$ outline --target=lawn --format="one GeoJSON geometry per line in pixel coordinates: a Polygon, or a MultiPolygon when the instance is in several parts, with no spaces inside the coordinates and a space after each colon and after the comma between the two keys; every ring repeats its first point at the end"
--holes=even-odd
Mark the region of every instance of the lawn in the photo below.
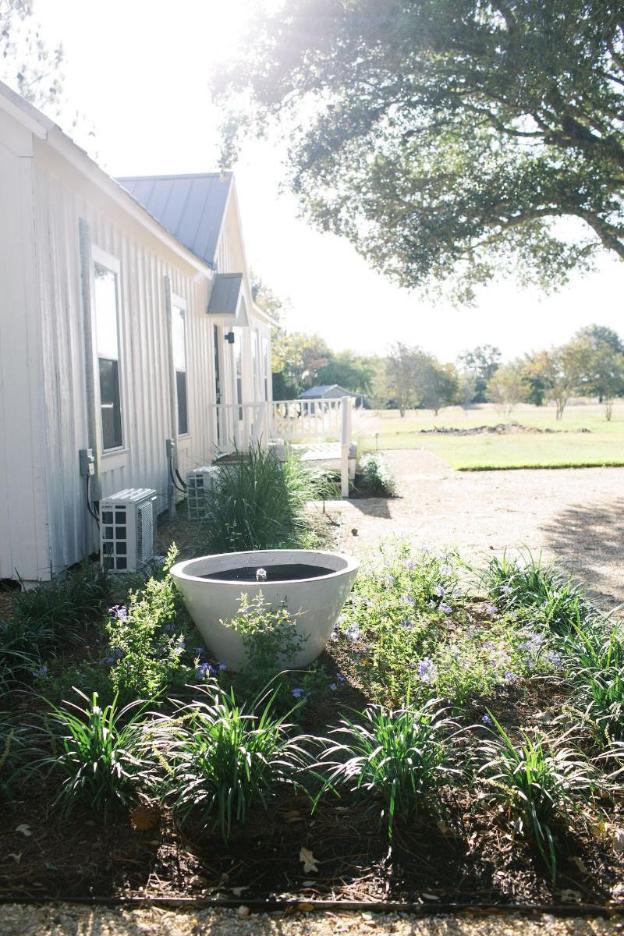
{"type": "Polygon", "coordinates": [[[611,422],[605,420],[603,407],[596,404],[578,404],[567,407],[562,420],[557,421],[553,407],[519,406],[509,414],[502,414],[491,404],[481,405],[466,411],[454,406],[443,410],[435,418],[430,411],[410,411],[403,420],[397,411],[363,411],[357,414],[354,424],[354,432],[361,450],[421,448],[433,452],[457,470],[473,470],[485,468],[560,467],[615,465],[624,465],[624,402],[616,404],[611,422]],[[474,432],[480,427],[506,426],[501,432],[474,432]],[[455,429],[468,434],[436,432],[437,429],[455,429]]]}

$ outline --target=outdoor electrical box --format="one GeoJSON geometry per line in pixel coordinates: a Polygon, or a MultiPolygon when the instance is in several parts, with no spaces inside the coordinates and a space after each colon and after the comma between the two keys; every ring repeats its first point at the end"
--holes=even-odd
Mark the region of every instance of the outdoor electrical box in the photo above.
{"type": "Polygon", "coordinates": [[[92,448],[79,449],[79,464],[80,476],[84,478],[93,477],[95,473],[95,461],[92,448]]]}

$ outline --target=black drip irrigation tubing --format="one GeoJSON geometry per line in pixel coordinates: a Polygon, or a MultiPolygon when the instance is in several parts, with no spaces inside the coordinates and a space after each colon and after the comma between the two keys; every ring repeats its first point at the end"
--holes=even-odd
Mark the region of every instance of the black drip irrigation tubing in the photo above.
{"type": "Polygon", "coordinates": [[[11,904],[35,906],[67,904],[77,906],[97,906],[125,909],[133,909],[154,907],[187,910],[220,909],[236,910],[243,907],[254,913],[291,912],[318,912],[323,911],[361,913],[400,913],[423,917],[447,915],[519,915],[530,916],[544,914],[560,917],[624,916],[624,903],[600,904],[565,903],[561,904],[487,904],[440,902],[430,903],[322,900],[309,899],[278,899],[274,900],[252,899],[161,897],[134,897],[32,898],[20,896],[13,897],[1,895],[0,906],[11,904]]]}

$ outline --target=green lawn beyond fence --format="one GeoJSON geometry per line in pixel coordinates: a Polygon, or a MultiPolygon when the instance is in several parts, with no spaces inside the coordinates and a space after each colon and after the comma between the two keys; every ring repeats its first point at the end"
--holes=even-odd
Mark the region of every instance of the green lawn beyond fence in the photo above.
{"type": "Polygon", "coordinates": [[[562,420],[556,421],[554,407],[519,406],[510,413],[503,414],[490,404],[476,406],[467,411],[456,407],[445,409],[436,417],[429,411],[411,411],[403,418],[395,411],[365,411],[358,414],[354,430],[361,451],[403,449],[422,449],[430,451],[458,470],[506,469],[510,468],[624,466],[624,401],[615,405],[611,422],[606,421],[603,407],[596,404],[577,404],[568,406],[562,420]],[[501,432],[468,432],[484,426],[500,426],[501,432]],[[439,431],[450,428],[462,430],[468,434],[455,434],[439,431]]]}

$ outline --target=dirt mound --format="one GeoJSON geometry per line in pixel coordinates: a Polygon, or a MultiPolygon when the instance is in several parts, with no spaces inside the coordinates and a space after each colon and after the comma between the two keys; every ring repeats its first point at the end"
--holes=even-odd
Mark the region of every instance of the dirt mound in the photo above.
{"type": "Polygon", "coordinates": [[[481,434],[498,434],[517,433],[550,434],[560,432],[573,432],[588,433],[592,430],[585,428],[572,430],[545,428],[529,426],[513,422],[508,423],[501,423],[493,425],[484,425],[470,428],[444,427],[435,427],[431,429],[426,429],[416,430],[421,434],[448,434],[465,436],[481,434]]]}

